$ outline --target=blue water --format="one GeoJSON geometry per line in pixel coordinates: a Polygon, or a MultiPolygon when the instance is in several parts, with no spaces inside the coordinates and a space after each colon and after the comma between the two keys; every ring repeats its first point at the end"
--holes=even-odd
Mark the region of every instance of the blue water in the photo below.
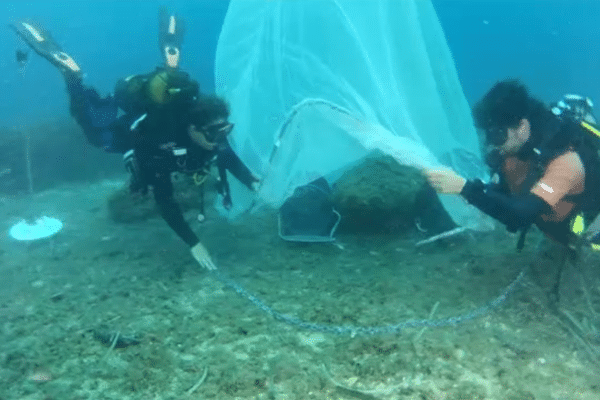
{"type": "Polygon", "coordinates": [[[118,78],[138,73],[149,72],[162,63],[158,45],[158,9],[162,4],[185,19],[187,32],[184,43],[181,66],[198,80],[203,91],[213,91],[214,54],[219,33],[229,1],[208,0],[159,2],[154,0],[144,1],[109,0],[105,1],[48,1],[0,3],[0,13],[2,20],[0,31],[0,80],[3,94],[0,98],[0,126],[14,126],[26,121],[48,118],[57,114],[68,115],[68,101],[62,77],[49,63],[31,52],[24,78],[20,76],[15,57],[15,49],[27,47],[7,26],[11,21],[28,18],[40,23],[51,32],[56,42],[75,59],[86,74],[84,82],[95,86],[103,95],[111,92],[118,78]]]}
{"type": "MultiPolygon", "coordinates": [[[[208,379],[194,394],[201,398],[279,398],[310,398],[366,398],[376,397],[342,387],[388,389],[406,396],[423,397],[510,399],[575,398],[598,398],[597,372],[582,361],[587,355],[555,317],[546,315],[530,284],[508,301],[507,310],[474,322],[447,329],[410,331],[377,339],[315,334],[277,325],[270,317],[311,329],[334,325],[383,326],[372,333],[395,333],[408,326],[397,321],[427,318],[455,323],[478,315],[503,299],[535,248],[531,234],[524,254],[514,255],[514,238],[498,234],[472,240],[468,237],[414,252],[414,240],[346,235],[339,247],[289,246],[278,240],[275,215],[252,216],[241,224],[228,224],[207,206],[207,221],[193,225],[225,273],[247,288],[230,284],[242,297],[254,292],[265,304],[250,296],[255,308],[195,269],[184,245],[161,219],[151,218],[139,224],[116,223],[107,216],[106,203],[123,182],[117,180],[45,191],[29,197],[0,198],[0,217],[5,231],[20,218],[41,210],[64,221],[66,226],[50,247],[18,247],[6,234],[0,235],[0,262],[4,278],[0,311],[0,398],[38,398],[177,399],[208,379]],[[113,332],[142,334],[145,344],[128,349],[104,348],[87,331],[106,321],[113,332]],[[446,317],[467,314],[459,320],[446,317]],[[487,390],[501,394],[484,396],[487,390]]],[[[24,75],[18,70],[14,50],[27,48],[6,25],[26,17],[42,23],[85,70],[85,82],[107,95],[119,77],[150,71],[162,63],[157,42],[157,12],[160,4],[184,17],[188,26],[182,63],[207,93],[214,88],[214,53],[228,0],[169,1],[40,1],[0,3],[0,129],[52,118],[69,119],[68,100],[61,73],[32,51],[24,75]]],[[[600,102],[597,17],[600,13],[599,0],[525,1],[433,0],[452,52],[467,100],[473,105],[494,82],[509,77],[521,78],[541,100],[552,101],[569,92],[587,95],[600,102]]],[[[573,301],[573,315],[588,330],[594,358],[598,359],[597,319],[587,317],[573,301]]],[[[593,260],[588,270],[569,279],[600,275],[593,260]]],[[[372,330],[324,328],[329,333],[368,333],[372,330]]],[[[598,293],[594,288],[588,304],[597,305],[598,293]]],[[[578,280],[569,290],[580,297],[578,280]]]]}
{"type": "Polygon", "coordinates": [[[598,80],[600,66],[598,17],[600,13],[600,2],[593,0],[494,0],[482,1],[460,0],[433,0],[455,60],[464,91],[471,104],[484,94],[495,81],[510,77],[521,78],[530,88],[534,95],[547,102],[553,101],[566,93],[576,93],[589,96],[600,102],[600,86],[598,80]]]}
{"type": "MultiPolygon", "coordinates": [[[[214,53],[219,32],[228,4],[227,0],[170,1],[110,1],[95,1],[1,2],[0,9],[3,22],[0,31],[0,81],[3,94],[0,98],[0,126],[9,127],[50,117],[68,115],[68,105],[62,76],[44,60],[32,53],[23,78],[19,73],[15,59],[15,49],[26,47],[7,26],[9,22],[24,18],[32,18],[50,29],[58,43],[75,58],[86,73],[85,81],[98,88],[102,94],[110,93],[118,77],[149,71],[161,63],[157,42],[157,10],[161,4],[185,17],[188,26],[182,64],[200,83],[203,91],[213,90],[214,53]]],[[[553,1],[506,1],[433,0],[453,54],[466,97],[470,103],[475,102],[495,81],[508,77],[518,77],[528,84],[534,94],[546,101],[552,101],[568,91],[600,99],[598,76],[600,69],[600,56],[596,47],[600,40],[600,31],[597,27],[597,17],[600,13],[600,2],[595,0],[553,1]]]]}

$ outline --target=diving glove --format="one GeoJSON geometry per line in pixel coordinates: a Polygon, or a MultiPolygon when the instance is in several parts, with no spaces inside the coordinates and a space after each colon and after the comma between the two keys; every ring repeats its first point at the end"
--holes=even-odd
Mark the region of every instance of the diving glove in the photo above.
{"type": "Polygon", "coordinates": [[[191,248],[191,253],[194,258],[200,265],[208,270],[213,271],[211,270],[216,270],[216,266],[212,260],[209,254],[207,249],[199,242],[191,248]]]}

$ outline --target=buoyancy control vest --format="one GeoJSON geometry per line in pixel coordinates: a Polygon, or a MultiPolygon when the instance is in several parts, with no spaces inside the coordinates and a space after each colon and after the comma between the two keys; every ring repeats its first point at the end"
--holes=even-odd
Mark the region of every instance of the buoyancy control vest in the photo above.
{"type": "MultiPolygon", "coordinates": [[[[549,163],[568,151],[573,151],[578,154],[582,162],[585,174],[584,189],[580,194],[565,196],[565,200],[572,202],[576,205],[562,223],[554,223],[553,227],[549,225],[543,228],[552,229],[553,236],[562,242],[568,243],[573,235],[572,228],[574,220],[578,215],[583,217],[586,227],[600,212],[600,132],[597,127],[587,122],[577,120],[567,113],[556,115],[549,112],[547,124],[544,128],[544,134],[538,145],[527,143],[518,155],[520,158],[529,160],[532,164],[521,190],[521,194],[529,193],[537,182],[541,179],[549,163]]],[[[529,226],[522,230],[517,246],[518,251],[523,248],[525,236],[529,226]]],[[[495,170],[500,174],[499,168],[495,170]]]]}

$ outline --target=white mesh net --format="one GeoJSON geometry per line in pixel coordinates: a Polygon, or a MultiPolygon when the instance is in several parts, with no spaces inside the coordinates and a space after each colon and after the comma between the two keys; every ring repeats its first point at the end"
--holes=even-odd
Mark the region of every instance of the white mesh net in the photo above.
{"type": "MultiPolygon", "coordinates": [[[[231,0],[217,48],[216,67],[216,90],[230,102],[236,128],[230,139],[232,147],[253,172],[263,178],[259,200],[278,208],[295,189],[323,175],[332,183],[344,171],[376,150],[391,155],[400,163],[420,168],[445,165],[468,177],[485,177],[476,132],[440,25],[432,5],[426,0],[382,0],[360,1],[312,0],[293,1],[231,0]]],[[[486,229],[491,226],[480,213],[457,197],[442,196],[442,202],[457,224],[475,229],[486,229]]],[[[244,195],[241,185],[233,184],[232,189],[236,215],[249,205],[248,194],[244,195]]]]}

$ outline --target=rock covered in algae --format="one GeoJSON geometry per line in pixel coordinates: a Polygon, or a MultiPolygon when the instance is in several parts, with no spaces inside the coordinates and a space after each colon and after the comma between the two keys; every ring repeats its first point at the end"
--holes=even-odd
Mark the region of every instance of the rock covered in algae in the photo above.
{"type": "Polygon", "coordinates": [[[340,229],[351,232],[388,233],[399,231],[413,226],[415,216],[417,196],[425,184],[425,180],[416,168],[401,165],[390,156],[370,157],[360,164],[345,173],[335,184],[334,195],[335,208],[342,214],[340,229]]]}

